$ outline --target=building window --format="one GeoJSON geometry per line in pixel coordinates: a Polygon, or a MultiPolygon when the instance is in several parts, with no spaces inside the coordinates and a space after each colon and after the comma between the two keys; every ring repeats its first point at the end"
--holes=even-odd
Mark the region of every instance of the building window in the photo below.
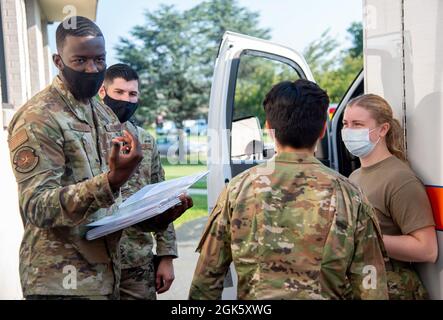
{"type": "Polygon", "coordinates": [[[1,100],[0,102],[5,103],[9,103],[7,87],[6,66],[5,59],[4,45],[3,30],[2,11],[1,6],[1,2],[0,5],[0,73],[1,95],[1,100]]]}

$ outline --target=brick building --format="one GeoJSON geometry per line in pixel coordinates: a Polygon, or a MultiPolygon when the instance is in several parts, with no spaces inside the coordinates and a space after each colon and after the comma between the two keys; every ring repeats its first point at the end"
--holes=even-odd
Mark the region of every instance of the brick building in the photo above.
{"type": "Polygon", "coordinates": [[[18,252],[23,230],[18,208],[17,187],[10,164],[7,143],[7,126],[15,111],[30,98],[49,84],[52,80],[52,61],[51,52],[48,41],[48,24],[61,21],[69,15],[81,15],[95,20],[97,11],[98,0],[0,0],[0,144],[0,254],[0,299],[18,299],[22,298],[18,272],[18,252]]]}

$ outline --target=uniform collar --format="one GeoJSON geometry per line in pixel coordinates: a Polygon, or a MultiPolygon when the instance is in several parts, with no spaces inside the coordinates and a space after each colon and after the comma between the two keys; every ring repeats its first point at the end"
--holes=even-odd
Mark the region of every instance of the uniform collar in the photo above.
{"type": "Polygon", "coordinates": [[[73,113],[75,114],[78,119],[87,123],[91,126],[93,126],[92,112],[91,105],[91,99],[87,105],[77,100],[68,89],[62,81],[59,76],[56,76],[52,83],[52,87],[54,87],[68,106],[73,113]]]}
{"type": "Polygon", "coordinates": [[[313,156],[306,153],[298,152],[281,152],[276,155],[275,160],[275,161],[280,162],[291,162],[301,164],[321,164],[321,163],[318,159],[313,156]]]}

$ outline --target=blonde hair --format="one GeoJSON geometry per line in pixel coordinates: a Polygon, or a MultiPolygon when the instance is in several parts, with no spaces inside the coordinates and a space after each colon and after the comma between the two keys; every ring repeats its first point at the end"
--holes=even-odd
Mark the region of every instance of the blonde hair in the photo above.
{"type": "Polygon", "coordinates": [[[392,109],[388,102],[383,98],[374,94],[364,94],[353,99],[348,103],[347,107],[357,106],[365,109],[370,112],[373,119],[380,125],[387,123],[391,126],[386,136],[386,145],[391,154],[403,161],[407,162],[404,140],[403,130],[399,121],[393,117],[392,109]]]}

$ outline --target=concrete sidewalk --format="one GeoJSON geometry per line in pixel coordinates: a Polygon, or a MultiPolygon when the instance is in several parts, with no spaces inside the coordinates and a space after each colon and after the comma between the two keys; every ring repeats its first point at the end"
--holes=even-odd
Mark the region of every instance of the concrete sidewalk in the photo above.
{"type": "Polygon", "coordinates": [[[176,230],[179,258],[174,260],[175,279],[169,291],[158,296],[158,300],[187,300],[192,279],[199,255],[195,251],[207,221],[208,217],[203,217],[184,224],[176,230]]]}

